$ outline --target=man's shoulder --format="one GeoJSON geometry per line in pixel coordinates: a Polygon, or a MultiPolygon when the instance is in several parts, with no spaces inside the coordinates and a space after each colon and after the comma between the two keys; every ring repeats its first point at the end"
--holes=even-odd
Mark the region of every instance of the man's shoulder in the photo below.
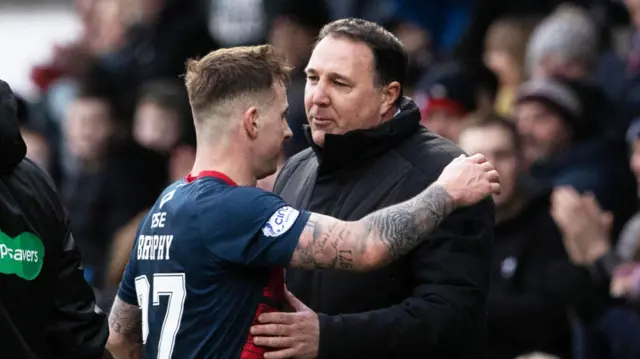
{"type": "MultiPolygon", "coordinates": [[[[288,182],[292,180],[292,175],[300,169],[302,169],[317,163],[317,158],[315,153],[312,148],[308,148],[287,159],[287,160],[279,172],[274,185],[274,193],[280,194],[285,182],[288,182]]],[[[304,175],[310,171],[303,171],[304,175]]]]}
{"type": "Polygon", "coordinates": [[[11,196],[6,197],[16,201],[21,208],[30,208],[35,206],[40,207],[48,212],[52,211],[62,217],[63,208],[58,196],[54,182],[46,172],[29,159],[25,158],[21,163],[17,165],[9,175],[3,176],[1,180],[4,188],[10,192],[11,196]]]}
{"type": "Polygon", "coordinates": [[[41,168],[31,160],[26,158],[17,166],[9,177],[13,176],[18,177],[24,178],[25,182],[35,185],[50,192],[55,193],[55,185],[53,181],[46,171],[41,168]]]}
{"type": "Polygon", "coordinates": [[[303,150],[292,156],[286,161],[281,170],[281,171],[286,171],[293,170],[299,166],[310,161],[314,161],[316,158],[315,152],[310,147],[303,150]]]}
{"type": "Polygon", "coordinates": [[[422,173],[429,174],[438,174],[453,160],[465,152],[452,142],[422,127],[421,129],[398,145],[395,150],[402,157],[411,165],[422,173]]]}

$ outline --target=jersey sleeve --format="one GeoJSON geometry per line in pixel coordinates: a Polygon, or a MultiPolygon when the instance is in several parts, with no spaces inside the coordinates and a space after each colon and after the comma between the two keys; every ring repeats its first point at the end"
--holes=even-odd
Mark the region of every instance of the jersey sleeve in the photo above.
{"type": "Polygon", "coordinates": [[[135,287],[135,273],[134,269],[136,265],[136,258],[135,253],[137,246],[138,238],[138,234],[136,234],[136,239],[132,248],[132,251],[121,280],[117,294],[120,299],[126,303],[132,305],[138,305],[138,301],[136,292],[135,287]]]}
{"type": "Polygon", "coordinates": [[[288,266],[300,236],[310,216],[309,212],[294,209],[276,195],[257,188],[247,187],[237,187],[229,190],[223,203],[216,201],[203,208],[199,215],[203,230],[203,236],[206,246],[216,258],[230,263],[248,266],[269,267],[284,267],[288,266]]]}

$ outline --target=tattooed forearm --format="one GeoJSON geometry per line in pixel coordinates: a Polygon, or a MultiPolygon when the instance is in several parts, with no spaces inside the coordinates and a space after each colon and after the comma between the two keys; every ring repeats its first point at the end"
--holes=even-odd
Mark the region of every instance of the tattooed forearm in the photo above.
{"type": "MultiPolygon", "coordinates": [[[[338,254],[341,249],[337,249],[340,241],[339,238],[344,238],[347,227],[347,223],[323,216],[319,215],[312,215],[309,219],[304,230],[303,236],[310,240],[300,240],[295,250],[292,266],[300,267],[319,268],[326,268],[347,267],[344,269],[349,269],[350,261],[349,263],[350,253],[343,253],[342,260],[338,254]]],[[[350,249],[345,251],[351,252],[350,249]]]]}
{"type": "Polygon", "coordinates": [[[381,266],[400,257],[418,246],[425,235],[433,231],[455,207],[453,199],[441,186],[433,185],[411,200],[377,211],[356,222],[347,222],[314,213],[310,218],[300,238],[291,262],[291,266],[314,269],[325,268],[352,270],[362,270],[381,266]]]}
{"type": "Polygon", "coordinates": [[[419,195],[410,200],[388,208],[375,212],[364,218],[364,221],[371,223],[374,239],[382,242],[388,250],[389,256],[389,261],[393,261],[412,250],[420,244],[423,237],[434,230],[455,208],[454,200],[442,187],[433,185],[419,195]]]}
{"type": "Polygon", "coordinates": [[[138,306],[127,304],[116,297],[109,318],[109,323],[110,335],[107,344],[107,348],[115,358],[128,358],[133,359],[142,357],[142,353],[141,349],[142,343],[142,324],[141,311],[138,306]]]}
{"type": "Polygon", "coordinates": [[[128,336],[134,342],[141,342],[141,337],[142,333],[141,326],[141,309],[137,306],[128,304],[122,301],[118,298],[115,299],[109,318],[110,331],[128,336]]]}

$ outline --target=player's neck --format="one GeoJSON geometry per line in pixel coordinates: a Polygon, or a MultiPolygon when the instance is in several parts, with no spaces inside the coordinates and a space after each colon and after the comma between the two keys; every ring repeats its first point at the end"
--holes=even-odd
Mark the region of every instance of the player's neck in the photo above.
{"type": "Polygon", "coordinates": [[[238,153],[233,154],[229,153],[210,151],[198,151],[191,173],[192,176],[196,176],[203,171],[215,171],[220,172],[227,176],[239,186],[255,186],[257,182],[256,178],[247,164],[251,163],[244,159],[238,157],[238,153]],[[216,153],[216,155],[212,155],[212,153],[216,153]]]}

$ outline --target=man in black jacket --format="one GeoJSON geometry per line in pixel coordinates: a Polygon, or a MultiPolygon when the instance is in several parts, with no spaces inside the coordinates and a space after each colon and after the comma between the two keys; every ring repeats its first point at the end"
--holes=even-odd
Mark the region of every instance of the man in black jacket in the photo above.
{"type": "MultiPolygon", "coordinates": [[[[253,327],[256,343],[274,348],[275,352],[265,354],[265,358],[283,358],[290,356],[305,358],[461,358],[480,357],[484,349],[485,305],[489,282],[490,254],[493,235],[494,209],[491,200],[455,212],[430,235],[430,239],[402,260],[373,273],[360,274],[292,269],[287,271],[287,286],[303,303],[292,303],[297,313],[269,313],[258,318],[263,325],[253,327]]],[[[413,101],[402,96],[402,86],[407,66],[407,56],[400,42],[391,34],[376,24],[357,19],[346,19],[330,23],[323,28],[306,70],[305,105],[310,124],[306,131],[312,147],[293,157],[286,163],[275,184],[275,192],[296,208],[318,212],[345,220],[356,220],[376,210],[409,199],[436,179],[447,163],[462,153],[455,145],[420,126],[420,112],[413,101]]]]}
{"type": "Polygon", "coordinates": [[[92,288],[84,281],[80,254],[75,246],[68,219],[54,189],[51,179],[31,161],[25,158],[26,149],[18,128],[15,99],[8,85],[0,80],[0,289],[0,345],[3,357],[39,359],[54,358],[102,358],[108,334],[105,315],[96,307],[92,288]]]}

